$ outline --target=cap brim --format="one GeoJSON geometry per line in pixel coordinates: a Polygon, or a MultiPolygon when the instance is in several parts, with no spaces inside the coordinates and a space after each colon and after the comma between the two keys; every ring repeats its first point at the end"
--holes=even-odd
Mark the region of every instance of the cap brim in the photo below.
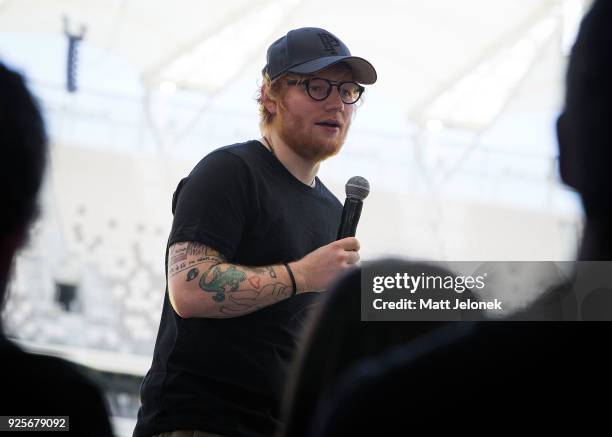
{"type": "Polygon", "coordinates": [[[290,68],[286,71],[304,74],[308,74],[317,72],[341,62],[347,63],[351,68],[353,75],[353,80],[364,85],[369,85],[375,83],[377,79],[377,74],[372,64],[363,58],[352,56],[331,56],[329,57],[325,57],[306,62],[290,68]]]}

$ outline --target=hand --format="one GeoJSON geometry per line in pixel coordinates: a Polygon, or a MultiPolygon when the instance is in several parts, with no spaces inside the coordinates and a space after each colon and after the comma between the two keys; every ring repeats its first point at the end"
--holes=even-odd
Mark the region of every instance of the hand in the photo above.
{"type": "Polygon", "coordinates": [[[297,292],[318,291],[324,291],[341,273],[353,268],[355,268],[360,258],[358,251],[360,247],[358,240],[354,237],[348,237],[321,247],[310,253],[298,261],[289,264],[295,276],[297,287],[297,292]]]}

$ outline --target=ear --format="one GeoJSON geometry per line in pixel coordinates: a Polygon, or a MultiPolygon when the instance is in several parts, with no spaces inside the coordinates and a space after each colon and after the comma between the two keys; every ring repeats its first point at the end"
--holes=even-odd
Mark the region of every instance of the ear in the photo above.
{"type": "Polygon", "coordinates": [[[269,95],[269,88],[266,87],[262,85],[262,89],[261,93],[263,97],[263,104],[267,111],[272,114],[276,115],[278,109],[278,105],[276,101],[269,95]]]}

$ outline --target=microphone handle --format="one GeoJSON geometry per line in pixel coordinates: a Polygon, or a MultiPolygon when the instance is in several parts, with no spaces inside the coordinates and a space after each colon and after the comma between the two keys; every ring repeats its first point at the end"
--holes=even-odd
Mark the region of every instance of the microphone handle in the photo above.
{"type": "Polygon", "coordinates": [[[342,215],[337,237],[338,240],[348,237],[354,237],[356,234],[357,225],[359,220],[363,204],[363,200],[356,199],[351,197],[347,197],[343,208],[342,215]]]}

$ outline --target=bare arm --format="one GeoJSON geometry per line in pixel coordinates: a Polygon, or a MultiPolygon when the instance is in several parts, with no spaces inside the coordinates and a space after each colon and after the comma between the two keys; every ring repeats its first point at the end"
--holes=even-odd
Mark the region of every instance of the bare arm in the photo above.
{"type": "Polygon", "coordinates": [[[235,317],[247,314],[290,297],[293,290],[291,280],[285,266],[281,264],[262,267],[248,267],[227,263],[223,256],[216,250],[196,242],[180,242],[172,245],[169,250],[168,261],[168,285],[171,304],[178,315],[184,318],[198,317],[221,318],[235,317]]]}
{"type": "MultiPolygon", "coordinates": [[[[168,273],[168,287],[171,304],[178,315],[184,318],[200,317],[219,318],[235,317],[247,314],[290,297],[293,291],[293,286],[286,267],[282,264],[259,267],[250,267],[227,263],[223,256],[214,249],[195,242],[183,242],[174,244],[169,248],[168,273]]],[[[295,276],[297,293],[312,291],[323,291],[344,271],[353,268],[359,259],[359,242],[352,236],[321,247],[310,253],[300,260],[288,263],[295,276]]]]}

